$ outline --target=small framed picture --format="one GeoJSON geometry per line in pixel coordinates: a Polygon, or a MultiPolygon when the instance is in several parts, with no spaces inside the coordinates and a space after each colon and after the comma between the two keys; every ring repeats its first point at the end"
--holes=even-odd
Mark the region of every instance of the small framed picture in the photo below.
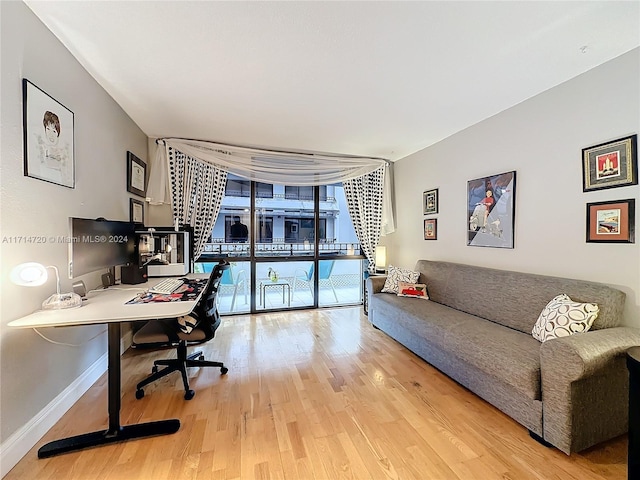
{"type": "Polygon", "coordinates": [[[438,213],[438,189],[434,189],[423,192],[423,214],[425,215],[438,213]]]}
{"type": "Polygon", "coordinates": [[[129,151],[127,153],[127,191],[142,197],[146,197],[147,179],[147,172],[146,163],[129,151]]]}
{"type": "Polygon", "coordinates": [[[437,219],[424,219],[424,240],[437,240],[437,219]]]}
{"type": "Polygon", "coordinates": [[[144,225],[144,202],[130,197],[130,222],[136,223],[144,225]]]}
{"type": "Polygon", "coordinates": [[[635,219],[635,199],[627,199],[623,200],[589,203],[587,204],[586,221],[586,241],[600,243],[635,243],[635,227],[634,223],[635,219]]]}
{"type": "Polygon", "coordinates": [[[71,188],[75,188],[74,131],[74,113],[28,80],[23,78],[23,121],[24,143],[24,175],[71,188]]]}
{"type": "Polygon", "coordinates": [[[583,192],[638,184],[637,169],[637,134],[609,142],[582,149],[583,163],[583,192]]]}

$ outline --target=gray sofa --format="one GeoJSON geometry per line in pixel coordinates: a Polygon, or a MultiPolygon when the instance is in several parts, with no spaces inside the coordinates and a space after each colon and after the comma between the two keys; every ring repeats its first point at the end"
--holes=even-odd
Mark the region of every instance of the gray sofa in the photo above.
{"type": "Polygon", "coordinates": [[[437,368],[529,429],[532,437],[557,447],[567,455],[628,432],[628,374],[625,363],[625,353],[628,348],[640,344],[640,329],[620,327],[625,297],[623,292],[599,283],[485,268],[446,262],[419,260],[415,268],[420,274],[419,282],[427,285],[430,301],[381,293],[386,277],[374,276],[367,278],[368,316],[371,323],[437,368]],[[551,299],[564,292],[575,301],[597,303],[601,310],[589,332],[540,342],[532,337],[531,331],[540,313],[551,299]]]}

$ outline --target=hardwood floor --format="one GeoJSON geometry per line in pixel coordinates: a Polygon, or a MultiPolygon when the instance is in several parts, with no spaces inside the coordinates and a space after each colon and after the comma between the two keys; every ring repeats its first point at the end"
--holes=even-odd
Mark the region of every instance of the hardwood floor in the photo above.
{"type": "Polygon", "coordinates": [[[149,372],[154,359],[174,355],[171,351],[140,352],[130,350],[123,355],[122,424],[179,417],[182,425],[176,434],[133,441],[37,460],[37,448],[47,441],[103,428],[107,424],[105,374],[16,466],[4,480],[29,480],[318,479],[352,478],[357,479],[483,480],[500,479],[523,480],[585,480],[626,479],[626,435],[581,453],[568,456],[558,450],[542,446],[529,437],[527,430],[447,377],[370,325],[358,307],[325,310],[225,317],[215,339],[203,346],[206,357],[226,362],[230,373],[221,377],[218,369],[190,369],[190,382],[197,396],[185,402],[179,374],[174,374],[146,388],[145,398],[135,400],[135,384],[149,372]]]}

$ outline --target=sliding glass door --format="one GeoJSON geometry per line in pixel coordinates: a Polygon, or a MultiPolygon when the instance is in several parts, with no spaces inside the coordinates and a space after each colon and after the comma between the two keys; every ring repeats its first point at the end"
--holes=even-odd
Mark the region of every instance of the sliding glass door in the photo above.
{"type": "Polygon", "coordinates": [[[331,185],[316,187],[280,185],[251,182],[230,174],[221,210],[204,253],[196,266],[196,271],[210,271],[214,262],[223,258],[233,264],[221,288],[219,308],[221,313],[242,313],[313,307],[357,304],[362,301],[362,283],[363,257],[347,209],[342,185],[331,185]]]}

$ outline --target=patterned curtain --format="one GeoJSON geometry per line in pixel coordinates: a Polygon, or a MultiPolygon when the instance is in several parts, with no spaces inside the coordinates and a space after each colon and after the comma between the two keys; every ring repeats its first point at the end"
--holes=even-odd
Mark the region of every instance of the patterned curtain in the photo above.
{"type": "Polygon", "coordinates": [[[368,270],[371,274],[375,273],[375,250],[380,238],[383,206],[383,192],[385,173],[384,166],[368,174],[343,182],[344,189],[349,212],[359,241],[363,252],[369,262],[368,270]]]}
{"type": "Polygon", "coordinates": [[[187,224],[194,228],[194,260],[198,259],[203,252],[204,246],[211,233],[214,224],[218,216],[226,184],[227,172],[211,164],[188,156],[168,146],[167,153],[171,189],[174,223],[176,219],[180,224],[187,224]]]}

